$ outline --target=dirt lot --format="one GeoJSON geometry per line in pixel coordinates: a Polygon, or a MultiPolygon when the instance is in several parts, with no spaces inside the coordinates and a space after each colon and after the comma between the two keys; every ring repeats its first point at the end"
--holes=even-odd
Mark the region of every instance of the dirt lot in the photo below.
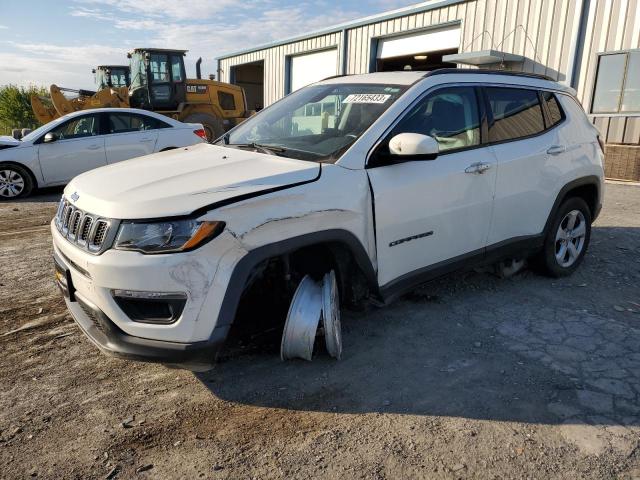
{"type": "Polygon", "coordinates": [[[323,478],[640,478],[640,186],[608,184],[606,206],[593,231],[591,248],[583,265],[573,277],[556,281],[526,271],[506,281],[481,273],[463,274],[430,284],[388,307],[344,315],[344,359],[338,363],[320,351],[312,363],[301,361],[281,362],[273,348],[232,348],[213,372],[202,374],[113,359],[100,354],[74,325],[53,282],[49,220],[54,214],[59,192],[41,195],[29,201],[0,204],[0,477],[5,478],[323,478]]]}

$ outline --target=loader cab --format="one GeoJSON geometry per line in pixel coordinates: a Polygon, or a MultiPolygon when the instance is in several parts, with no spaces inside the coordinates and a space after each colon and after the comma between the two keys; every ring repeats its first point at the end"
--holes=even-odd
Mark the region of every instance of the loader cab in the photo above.
{"type": "Polygon", "coordinates": [[[132,105],[138,108],[175,111],[186,101],[186,75],[184,61],[185,50],[152,49],[137,49],[129,54],[131,70],[130,100],[132,105]]]}
{"type": "Polygon", "coordinates": [[[130,84],[130,70],[129,66],[121,65],[102,65],[93,69],[97,90],[101,90],[108,87],[113,88],[128,87],[130,84]]]}

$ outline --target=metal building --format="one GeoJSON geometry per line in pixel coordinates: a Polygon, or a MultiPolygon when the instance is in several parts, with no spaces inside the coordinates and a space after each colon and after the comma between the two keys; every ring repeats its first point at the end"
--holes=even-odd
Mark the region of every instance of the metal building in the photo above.
{"type": "Polygon", "coordinates": [[[329,76],[404,69],[429,70],[445,66],[465,68],[499,68],[545,74],[576,89],[578,97],[607,144],[606,172],[609,177],[640,180],[640,0],[431,0],[416,5],[361,19],[304,35],[218,57],[218,76],[221,80],[244,86],[249,108],[262,108],[303,86],[329,76]]]}

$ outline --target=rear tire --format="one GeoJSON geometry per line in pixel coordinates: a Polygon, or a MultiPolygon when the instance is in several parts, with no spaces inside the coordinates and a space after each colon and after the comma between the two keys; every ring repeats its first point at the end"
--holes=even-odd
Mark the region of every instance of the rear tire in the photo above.
{"type": "Polygon", "coordinates": [[[207,137],[207,141],[210,143],[222,136],[225,132],[224,126],[221,119],[213,115],[205,113],[193,113],[181,121],[189,123],[201,123],[203,126],[207,137]]]}
{"type": "Polygon", "coordinates": [[[572,197],[565,201],[559,208],[545,238],[543,250],[536,259],[539,266],[544,274],[555,278],[567,276],[573,273],[581,263],[587,250],[590,239],[592,218],[590,210],[587,204],[582,198],[572,197]]]}
{"type": "Polygon", "coordinates": [[[18,165],[12,164],[0,163],[0,199],[5,200],[11,200],[19,198],[23,198],[29,196],[33,190],[34,186],[33,180],[29,172],[24,168],[18,165]]]}

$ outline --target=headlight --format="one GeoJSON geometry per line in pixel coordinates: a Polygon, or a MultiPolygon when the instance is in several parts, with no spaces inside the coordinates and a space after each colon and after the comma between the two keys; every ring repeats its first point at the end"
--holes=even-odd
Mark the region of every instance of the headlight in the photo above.
{"type": "Polygon", "coordinates": [[[149,223],[123,222],[120,227],[115,242],[115,249],[137,251],[148,254],[180,252],[194,249],[213,238],[221,233],[225,226],[225,222],[196,221],[188,218],[187,220],[166,221],[149,223]]]}

